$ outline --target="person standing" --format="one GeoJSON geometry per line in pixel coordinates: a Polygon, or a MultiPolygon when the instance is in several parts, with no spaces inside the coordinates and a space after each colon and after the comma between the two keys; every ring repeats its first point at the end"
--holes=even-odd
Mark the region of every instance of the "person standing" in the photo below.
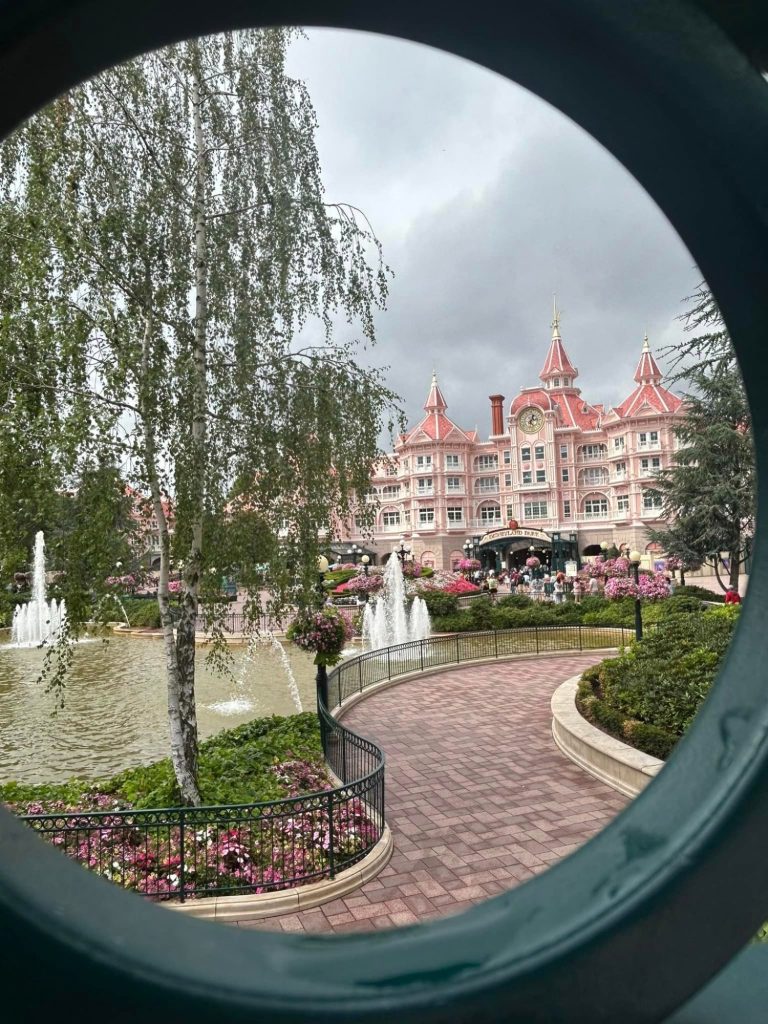
{"type": "Polygon", "coordinates": [[[599,596],[600,592],[600,586],[598,578],[594,576],[590,578],[589,585],[589,596],[599,596]]]}
{"type": "Polygon", "coordinates": [[[577,604],[581,603],[581,599],[583,592],[583,585],[580,579],[576,578],[573,582],[573,592],[574,600],[577,604]]]}
{"type": "Polygon", "coordinates": [[[495,604],[499,584],[496,577],[493,571],[489,572],[488,588],[491,599],[495,604]]]}
{"type": "Polygon", "coordinates": [[[556,578],[553,589],[554,597],[554,602],[557,606],[563,602],[564,594],[564,589],[563,582],[558,578],[556,578]]]}
{"type": "Polygon", "coordinates": [[[731,586],[729,586],[725,594],[725,604],[739,605],[741,602],[741,598],[737,590],[731,586]]]}

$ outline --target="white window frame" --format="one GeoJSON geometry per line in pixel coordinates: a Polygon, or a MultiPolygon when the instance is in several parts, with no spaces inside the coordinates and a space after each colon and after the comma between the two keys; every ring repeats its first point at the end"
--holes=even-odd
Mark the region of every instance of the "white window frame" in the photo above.
{"type": "Polygon", "coordinates": [[[523,503],[523,516],[525,520],[545,519],[548,518],[548,503],[545,501],[533,501],[523,503]]]}

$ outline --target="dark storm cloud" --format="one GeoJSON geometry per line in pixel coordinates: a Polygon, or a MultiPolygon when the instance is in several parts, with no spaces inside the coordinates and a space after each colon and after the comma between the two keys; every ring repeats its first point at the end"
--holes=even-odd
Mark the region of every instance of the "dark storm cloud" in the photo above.
{"type": "Polygon", "coordinates": [[[371,361],[390,365],[389,384],[402,395],[411,423],[418,417],[435,367],[455,421],[488,434],[488,394],[499,390],[510,399],[524,385],[535,384],[549,341],[553,291],[563,312],[560,330],[586,399],[614,405],[629,393],[645,329],[655,350],[679,338],[681,302],[699,280],[691,257],[650,199],[619,164],[576,125],[531,94],[474,65],[416,45],[360,34],[315,31],[293,51],[293,72],[306,80],[320,120],[319,144],[329,198],[354,202],[370,216],[395,275],[387,311],[378,318],[379,343],[371,361]]]}

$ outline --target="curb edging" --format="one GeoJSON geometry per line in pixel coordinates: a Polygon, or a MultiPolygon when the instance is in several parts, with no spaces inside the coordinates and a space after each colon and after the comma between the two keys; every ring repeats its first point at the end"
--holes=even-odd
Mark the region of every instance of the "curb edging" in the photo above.
{"type": "Polygon", "coordinates": [[[664,766],[665,762],[610,736],[587,721],[578,710],[575,703],[580,674],[567,680],[556,689],[551,699],[552,721],[552,735],[555,743],[561,752],[575,764],[599,780],[625,796],[634,797],[640,793],[664,766]]]}

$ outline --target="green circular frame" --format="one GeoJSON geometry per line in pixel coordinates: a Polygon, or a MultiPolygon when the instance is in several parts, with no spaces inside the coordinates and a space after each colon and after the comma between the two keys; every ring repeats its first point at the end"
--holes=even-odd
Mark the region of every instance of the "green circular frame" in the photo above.
{"type": "MultiPolygon", "coordinates": [[[[747,941],[768,913],[768,707],[766,700],[768,633],[761,620],[768,584],[766,546],[757,542],[748,601],[720,679],[693,728],[658,779],[600,835],[550,871],[457,917],[390,932],[321,938],[238,931],[178,917],[96,879],[43,844],[7,813],[0,814],[0,965],[6,1008],[15,993],[29,1020],[70,1007],[115,1021],[135,1020],[141,1012],[170,1021],[326,1021],[471,1022],[526,1021],[632,1022],[661,1020],[705,984],[747,941]]],[[[721,30],[684,0],[538,0],[537,4],[476,2],[469,12],[429,0],[418,3],[269,2],[180,0],[58,0],[0,3],[0,135],[70,86],[114,63],[184,37],[237,27],[283,23],[345,27],[403,36],[469,58],[517,81],[568,114],[618,157],[655,199],[687,245],[717,297],[737,348],[752,408],[761,482],[768,479],[768,361],[763,354],[768,332],[768,177],[768,90],[721,30]]],[[[762,525],[766,507],[764,482],[758,494],[762,525]]]]}

